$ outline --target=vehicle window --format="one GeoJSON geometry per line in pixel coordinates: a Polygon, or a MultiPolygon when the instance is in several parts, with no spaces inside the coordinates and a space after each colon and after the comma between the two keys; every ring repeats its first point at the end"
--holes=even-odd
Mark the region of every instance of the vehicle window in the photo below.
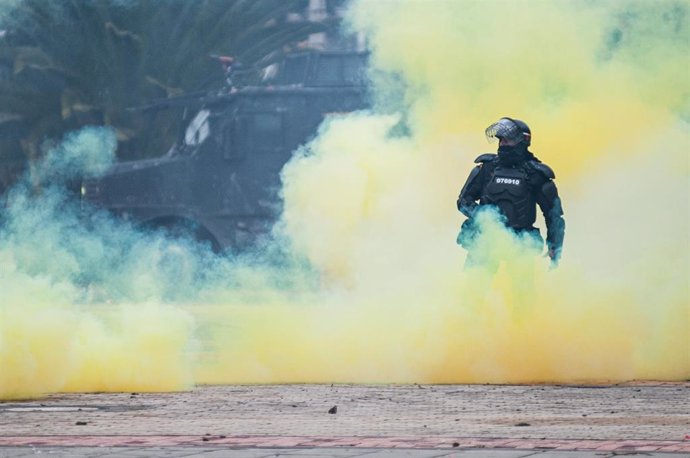
{"type": "Polygon", "coordinates": [[[326,85],[342,83],[341,68],[341,60],[330,56],[319,56],[316,74],[316,79],[317,83],[326,85]]]}
{"type": "Polygon", "coordinates": [[[350,56],[343,60],[343,79],[346,83],[355,84],[362,83],[364,78],[364,72],[365,64],[364,60],[362,56],[350,56]]]}
{"type": "Polygon", "coordinates": [[[13,70],[14,66],[12,61],[8,59],[0,59],[0,82],[9,83],[13,75],[13,70]]]}
{"type": "Polygon", "coordinates": [[[295,56],[288,59],[286,59],[283,65],[281,79],[282,84],[300,84],[305,82],[307,65],[307,56],[295,56]]]}
{"type": "Polygon", "coordinates": [[[240,126],[235,126],[234,130],[232,119],[225,119],[220,125],[219,129],[220,131],[220,137],[222,144],[223,157],[230,160],[243,158],[245,153],[245,148],[240,147],[235,138],[241,133],[240,126]]]}
{"type": "Polygon", "coordinates": [[[235,148],[238,151],[232,154],[247,154],[247,150],[259,152],[269,152],[282,149],[283,145],[283,118],[282,113],[247,113],[241,115],[236,118],[232,144],[231,148],[235,148]]]}
{"type": "Polygon", "coordinates": [[[265,150],[272,150],[282,147],[283,140],[282,117],[281,113],[258,113],[254,115],[253,124],[253,136],[254,144],[258,149],[265,150]]]}

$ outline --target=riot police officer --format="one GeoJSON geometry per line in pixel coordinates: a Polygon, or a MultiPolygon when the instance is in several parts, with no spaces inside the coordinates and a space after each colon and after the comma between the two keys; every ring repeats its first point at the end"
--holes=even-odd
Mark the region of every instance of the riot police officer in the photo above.
{"type": "Polygon", "coordinates": [[[501,220],[506,227],[522,238],[526,237],[536,242],[540,252],[543,248],[543,241],[538,229],[533,226],[536,219],[536,208],[538,204],[545,218],[547,230],[546,242],[548,255],[553,266],[557,265],[561,255],[565,228],[561,203],[554,180],[555,176],[551,168],[541,162],[528,149],[531,143],[531,131],[525,122],[504,116],[484,131],[489,141],[499,141],[497,154],[482,154],[475,161],[478,165],[472,170],[457,199],[457,209],[469,218],[464,222],[457,241],[468,250],[468,265],[482,262],[473,257],[474,242],[481,234],[481,228],[476,224],[475,217],[479,211],[490,206],[498,212],[501,220]]]}

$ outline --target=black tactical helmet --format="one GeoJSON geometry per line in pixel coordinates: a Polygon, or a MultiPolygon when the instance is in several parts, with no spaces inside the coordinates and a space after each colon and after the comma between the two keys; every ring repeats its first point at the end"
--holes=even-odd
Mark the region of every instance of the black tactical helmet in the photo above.
{"type": "Polygon", "coordinates": [[[503,117],[488,127],[485,131],[487,138],[490,142],[500,139],[514,140],[518,142],[524,142],[528,147],[531,143],[531,131],[528,125],[524,122],[520,120],[507,117],[503,117]]]}

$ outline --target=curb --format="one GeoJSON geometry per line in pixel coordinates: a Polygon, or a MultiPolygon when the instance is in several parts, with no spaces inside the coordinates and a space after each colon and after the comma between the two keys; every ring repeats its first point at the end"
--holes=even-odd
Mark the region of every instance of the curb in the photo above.
{"type": "Polygon", "coordinates": [[[314,448],[356,447],[360,448],[441,449],[494,449],[581,451],[644,452],[690,452],[690,442],[665,440],[591,440],[563,439],[528,439],[455,437],[406,437],[360,436],[324,437],[310,436],[267,436],[249,435],[227,436],[208,435],[204,436],[181,435],[111,436],[40,436],[0,436],[0,446],[74,446],[87,447],[91,446],[104,447],[132,446],[141,447],[191,446],[221,446],[231,448],[295,448],[299,447],[314,448]]]}

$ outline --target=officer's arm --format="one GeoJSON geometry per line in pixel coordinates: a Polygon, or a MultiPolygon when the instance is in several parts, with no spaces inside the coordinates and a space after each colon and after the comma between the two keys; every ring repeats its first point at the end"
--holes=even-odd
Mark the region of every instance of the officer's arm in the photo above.
{"type": "Polygon", "coordinates": [[[476,201],[479,200],[481,191],[481,181],[480,177],[482,170],[482,166],[478,164],[471,172],[457,199],[457,207],[459,211],[469,218],[471,218],[478,204],[476,201]]]}
{"type": "Polygon", "coordinates": [[[561,253],[564,239],[565,227],[565,222],[563,218],[563,211],[560,198],[555,183],[549,178],[541,187],[537,195],[537,201],[543,213],[547,229],[547,238],[546,242],[550,258],[555,262],[559,261],[561,253]]]}

